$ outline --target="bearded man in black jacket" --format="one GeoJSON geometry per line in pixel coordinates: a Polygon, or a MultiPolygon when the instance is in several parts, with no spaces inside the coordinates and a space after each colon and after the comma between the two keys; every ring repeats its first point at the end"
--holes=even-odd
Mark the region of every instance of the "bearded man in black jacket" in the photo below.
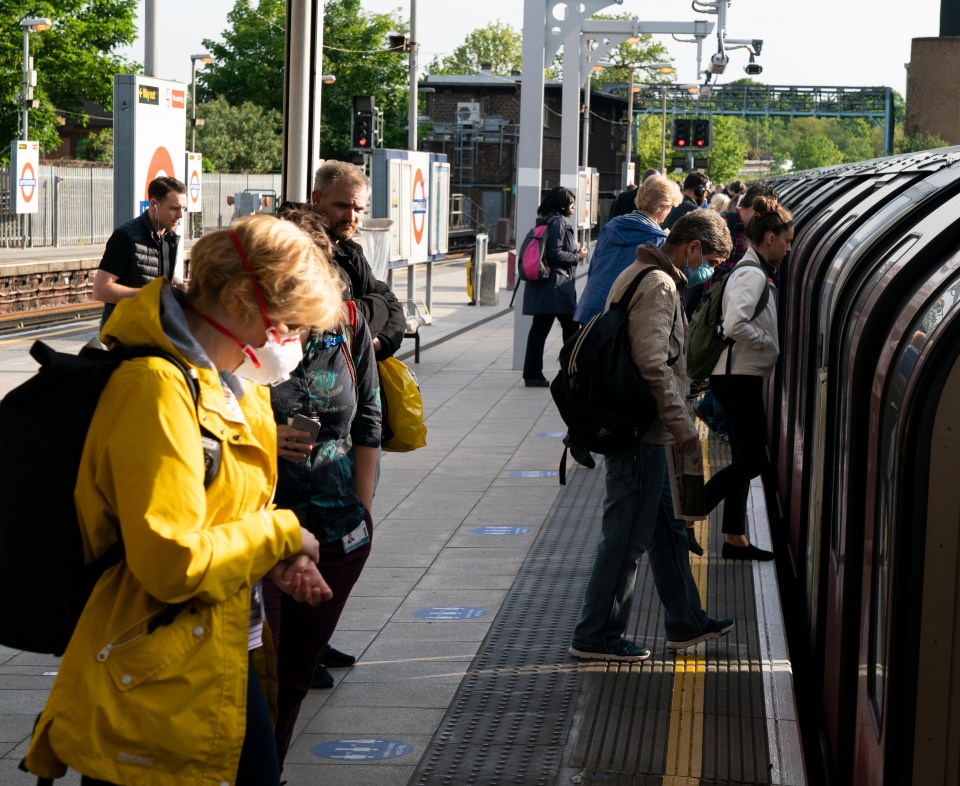
{"type": "Polygon", "coordinates": [[[337,161],[327,161],[317,169],[311,200],[313,210],[324,218],[328,235],[333,246],[333,261],[339,266],[348,284],[348,298],[353,299],[371,330],[377,361],[391,357],[399,348],[405,332],[406,320],[402,305],[387,285],[376,279],[360,245],[352,240],[368,204],[371,188],[369,180],[354,164],[337,161]]]}

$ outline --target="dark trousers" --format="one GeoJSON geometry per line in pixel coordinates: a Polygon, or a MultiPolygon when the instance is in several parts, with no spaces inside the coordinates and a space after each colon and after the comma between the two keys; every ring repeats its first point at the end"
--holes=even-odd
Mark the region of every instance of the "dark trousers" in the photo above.
{"type": "Polygon", "coordinates": [[[564,314],[537,314],[532,317],[533,321],[527,339],[523,373],[523,378],[533,380],[543,378],[543,354],[546,340],[552,326],[554,319],[558,320],[561,326],[564,344],[576,333],[580,326],[573,319],[572,315],[564,314]]]}
{"type": "Polygon", "coordinates": [[[723,499],[722,533],[732,535],[745,535],[747,501],[751,479],[761,474],[768,462],[766,443],[766,422],[763,397],[763,378],[758,376],[738,375],[716,375],[710,377],[710,388],[721,405],[726,417],[732,457],[731,463],[713,476],[704,489],[707,507],[710,511],[723,499]]]}
{"type": "Polygon", "coordinates": [[[276,747],[281,767],[290,744],[302,701],[307,694],[316,664],[333,633],[352,589],[357,580],[370,553],[372,542],[372,528],[368,520],[368,528],[371,532],[371,542],[345,555],[341,540],[321,545],[319,569],[334,593],[332,599],[316,607],[297,602],[287,594],[283,593],[270,580],[264,580],[264,596],[267,618],[273,636],[277,662],[278,682],[277,719],[275,729],[276,747]]]}
{"type": "MultiPolygon", "coordinates": [[[[248,666],[248,678],[246,712],[246,730],[239,763],[235,786],[278,786],[280,779],[280,769],[273,737],[273,727],[267,702],[251,656],[248,666]]],[[[110,782],[82,776],[80,782],[82,786],[116,786],[110,782]]]]}

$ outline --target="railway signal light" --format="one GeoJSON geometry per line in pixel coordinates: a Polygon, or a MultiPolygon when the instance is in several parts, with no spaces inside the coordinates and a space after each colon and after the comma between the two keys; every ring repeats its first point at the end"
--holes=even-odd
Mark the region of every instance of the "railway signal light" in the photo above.
{"type": "Polygon", "coordinates": [[[374,120],[375,112],[374,99],[370,96],[353,96],[353,109],[351,127],[351,148],[356,151],[369,151],[375,147],[376,139],[375,124],[374,120]]]}
{"type": "Polygon", "coordinates": [[[675,119],[673,122],[672,135],[672,144],[674,148],[681,148],[685,149],[690,146],[691,132],[691,121],[688,119],[675,119]]]}
{"type": "Polygon", "coordinates": [[[701,150],[707,150],[711,145],[711,121],[708,119],[698,119],[693,121],[692,136],[692,147],[701,150]]]}

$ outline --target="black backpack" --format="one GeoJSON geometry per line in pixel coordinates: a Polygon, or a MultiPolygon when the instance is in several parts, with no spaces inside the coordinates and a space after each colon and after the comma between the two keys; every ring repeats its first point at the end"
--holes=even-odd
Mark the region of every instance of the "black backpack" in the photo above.
{"type": "MultiPolygon", "coordinates": [[[[576,442],[591,451],[606,455],[623,450],[636,442],[652,423],[657,413],[656,402],[632,359],[627,328],[629,304],[643,277],[656,268],[648,267],[637,275],[619,299],[606,310],[592,319],[562,347],[559,357],[561,368],[550,387],[553,398],[569,433],[568,442],[576,442]]],[[[561,485],[565,482],[566,447],[561,460],[561,485]]]]}
{"type": "MultiPolygon", "coordinates": [[[[153,347],[111,350],[84,348],[78,356],[59,352],[37,340],[30,353],[41,364],[38,373],[6,395],[0,403],[0,497],[3,501],[0,523],[0,642],[3,646],[40,653],[62,655],[92,589],[104,571],[124,558],[123,542],[119,539],[94,561],[85,565],[74,493],[85,438],[101,394],[111,374],[124,360],[157,355],[177,367],[183,374],[196,405],[199,395],[198,381],[179,359],[153,347]]],[[[212,433],[202,430],[206,486],[216,477],[221,455],[221,443],[212,433]]],[[[170,606],[166,615],[159,615],[157,625],[171,621],[181,607],[170,606]]]]}

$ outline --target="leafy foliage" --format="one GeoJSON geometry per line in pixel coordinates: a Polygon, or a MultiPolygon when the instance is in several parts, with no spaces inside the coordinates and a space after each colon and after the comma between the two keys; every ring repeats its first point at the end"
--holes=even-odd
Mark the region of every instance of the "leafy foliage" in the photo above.
{"type": "Polygon", "coordinates": [[[197,129],[198,148],[204,155],[204,169],[208,171],[227,172],[263,173],[280,170],[282,159],[281,113],[273,109],[267,109],[248,101],[238,106],[231,106],[225,98],[221,97],[198,106],[198,115],[204,118],[204,125],[197,129]]]}
{"type": "Polygon", "coordinates": [[[472,31],[460,46],[456,47],[451,55],[443,57],[435,57],[426,70],[426,74],[466,74],[478,72],[483,64],[489,64],[492,73],[505,76],[522,69],[522,34],[510,25],[497,21],[472,31]]]}
{"type": "MultiPolygon", "coordinates": [[[[672,62],[669,52],[663,44],[656,42],[650,34],[640,34],[636,43],[625,43],[611,49],[603,60],[615,65],[594,74],[592,81],[595,89],[601,89],[612,84],[626,85],[629,80],[629,65],[642,66],[650,64],[672,62]]],[[[635,71],[634,78],[636,82],[666,83],[674,81],[673,74],[652,73],[639,66],[635,71]]],[[[591,21],[601,20],[620,21],[627,21],[635,18],[629,12],[615,14],[597,14],[591,17],[591,21]]]]}
{"type": "Polygon", "coordinates": [[[741,118],[718,116],[712,120],[712,149],[709,154],[709,164],[708,173],[713,183],[724,183],[736,178],[744,163],[748,147],[745,137],[745,123],[741,118]]]}
{"type": "Polygon", "coordinates": [[[384,147],[405,149],[407,138],[407,105],[409,93],[407,56],[387,50],[389,33],[404,34],[409,29],[397,13],[363,13],[360,0],[326,0],[324,23],[324,72],[337,75],[337,83],[323,91],[323,123],[321,129],[321,155],[325,158],[346,159],[350,154],[350,120],[352,112],[352,96],[369,95],[374,97],[377,108],[383,111],[384,147]]]}
{"type": "Polygon", "coordinates": [[[85,138],[78,141],[77,159],[99,162],[110,165],[114,164],[114,149],[113,145],[114,137],[113,128],[104,128],[85,138]]]}
{"type": "Polygon", "coordinates": [[[797,146],[794,153],[793,163],[796,170],[804,170],[832,166],[843,162],[843,154],[834,142],[824,136],[816,135],[804,138],[797,146]]]}
{"type": "Polygon", "coordinates": [[[260,0],[256,9],[249,0],[238,0],[227,16],[229,27],[222,32],[223,43],[205,38],[202,45],[214,56],[214,61],[197,73],[198,105],[217,97],[223,97],[230,105],[239,106],[246,101],[283,113],[283,72],[285,44],[285,0],[260,0]]]}
{"type": "Polygon", "coordinates": [[[935,134],[922,133],[915,127],[910,135],[899,135],[895,142],[895,153],[903,153],[918,152],[942,147],[946,147],[950,145],[949,141],[935,134]]]}
{"type": "MultiPolygon", "coordinates": [[[[347,158],[350,154],[350,125],[353,95],[373,95],[378,108],[384,112],[385,146],[405,147],[406,133],[407,70],[404,56],[386,50],[389,33],[406,31],[404,23],[396,14],[364,13],[359,0],[326,0],[324,11],[324,49],[322,71],[336,75],[336,84],[322,88],[321,156],[325,158],[347,158]]],[[[216,60],[198,74],[198,105],[219,96],[234,107],[247,102],[282,114],[285,8],[285,0],[261,0],[254,10],[251,0],[237,0],[227,17],[230,27],[222,33],[223,44],[207,39],[204,43],[216,60]]],[[[198,143],[201,153],[210,154],[198,143]]]]}
{"type": "Polygon", "coordinates": [[[33,16],[50,18],[53,24],[50,30],[30,34],[30,52],[39,78],[33,95],[41,106],[29,112],[29,136],[40,143],[41,153],[53,152],[60,144],[56,111],[74,113],[86,122],[80,103],[80,96],[109,109],[113,99],[113,74],[138,71],[138,65],[114,53],[116,49],[134,42],[137,0],[0,0],[0,19],[4,20],[0,33],[0,136],[4,141],[0,146],[0,158],[8,158],[7,141],[16,139],[21,107],[15,97],[21,90],[23,64],[21,19],[33,16]]]}

